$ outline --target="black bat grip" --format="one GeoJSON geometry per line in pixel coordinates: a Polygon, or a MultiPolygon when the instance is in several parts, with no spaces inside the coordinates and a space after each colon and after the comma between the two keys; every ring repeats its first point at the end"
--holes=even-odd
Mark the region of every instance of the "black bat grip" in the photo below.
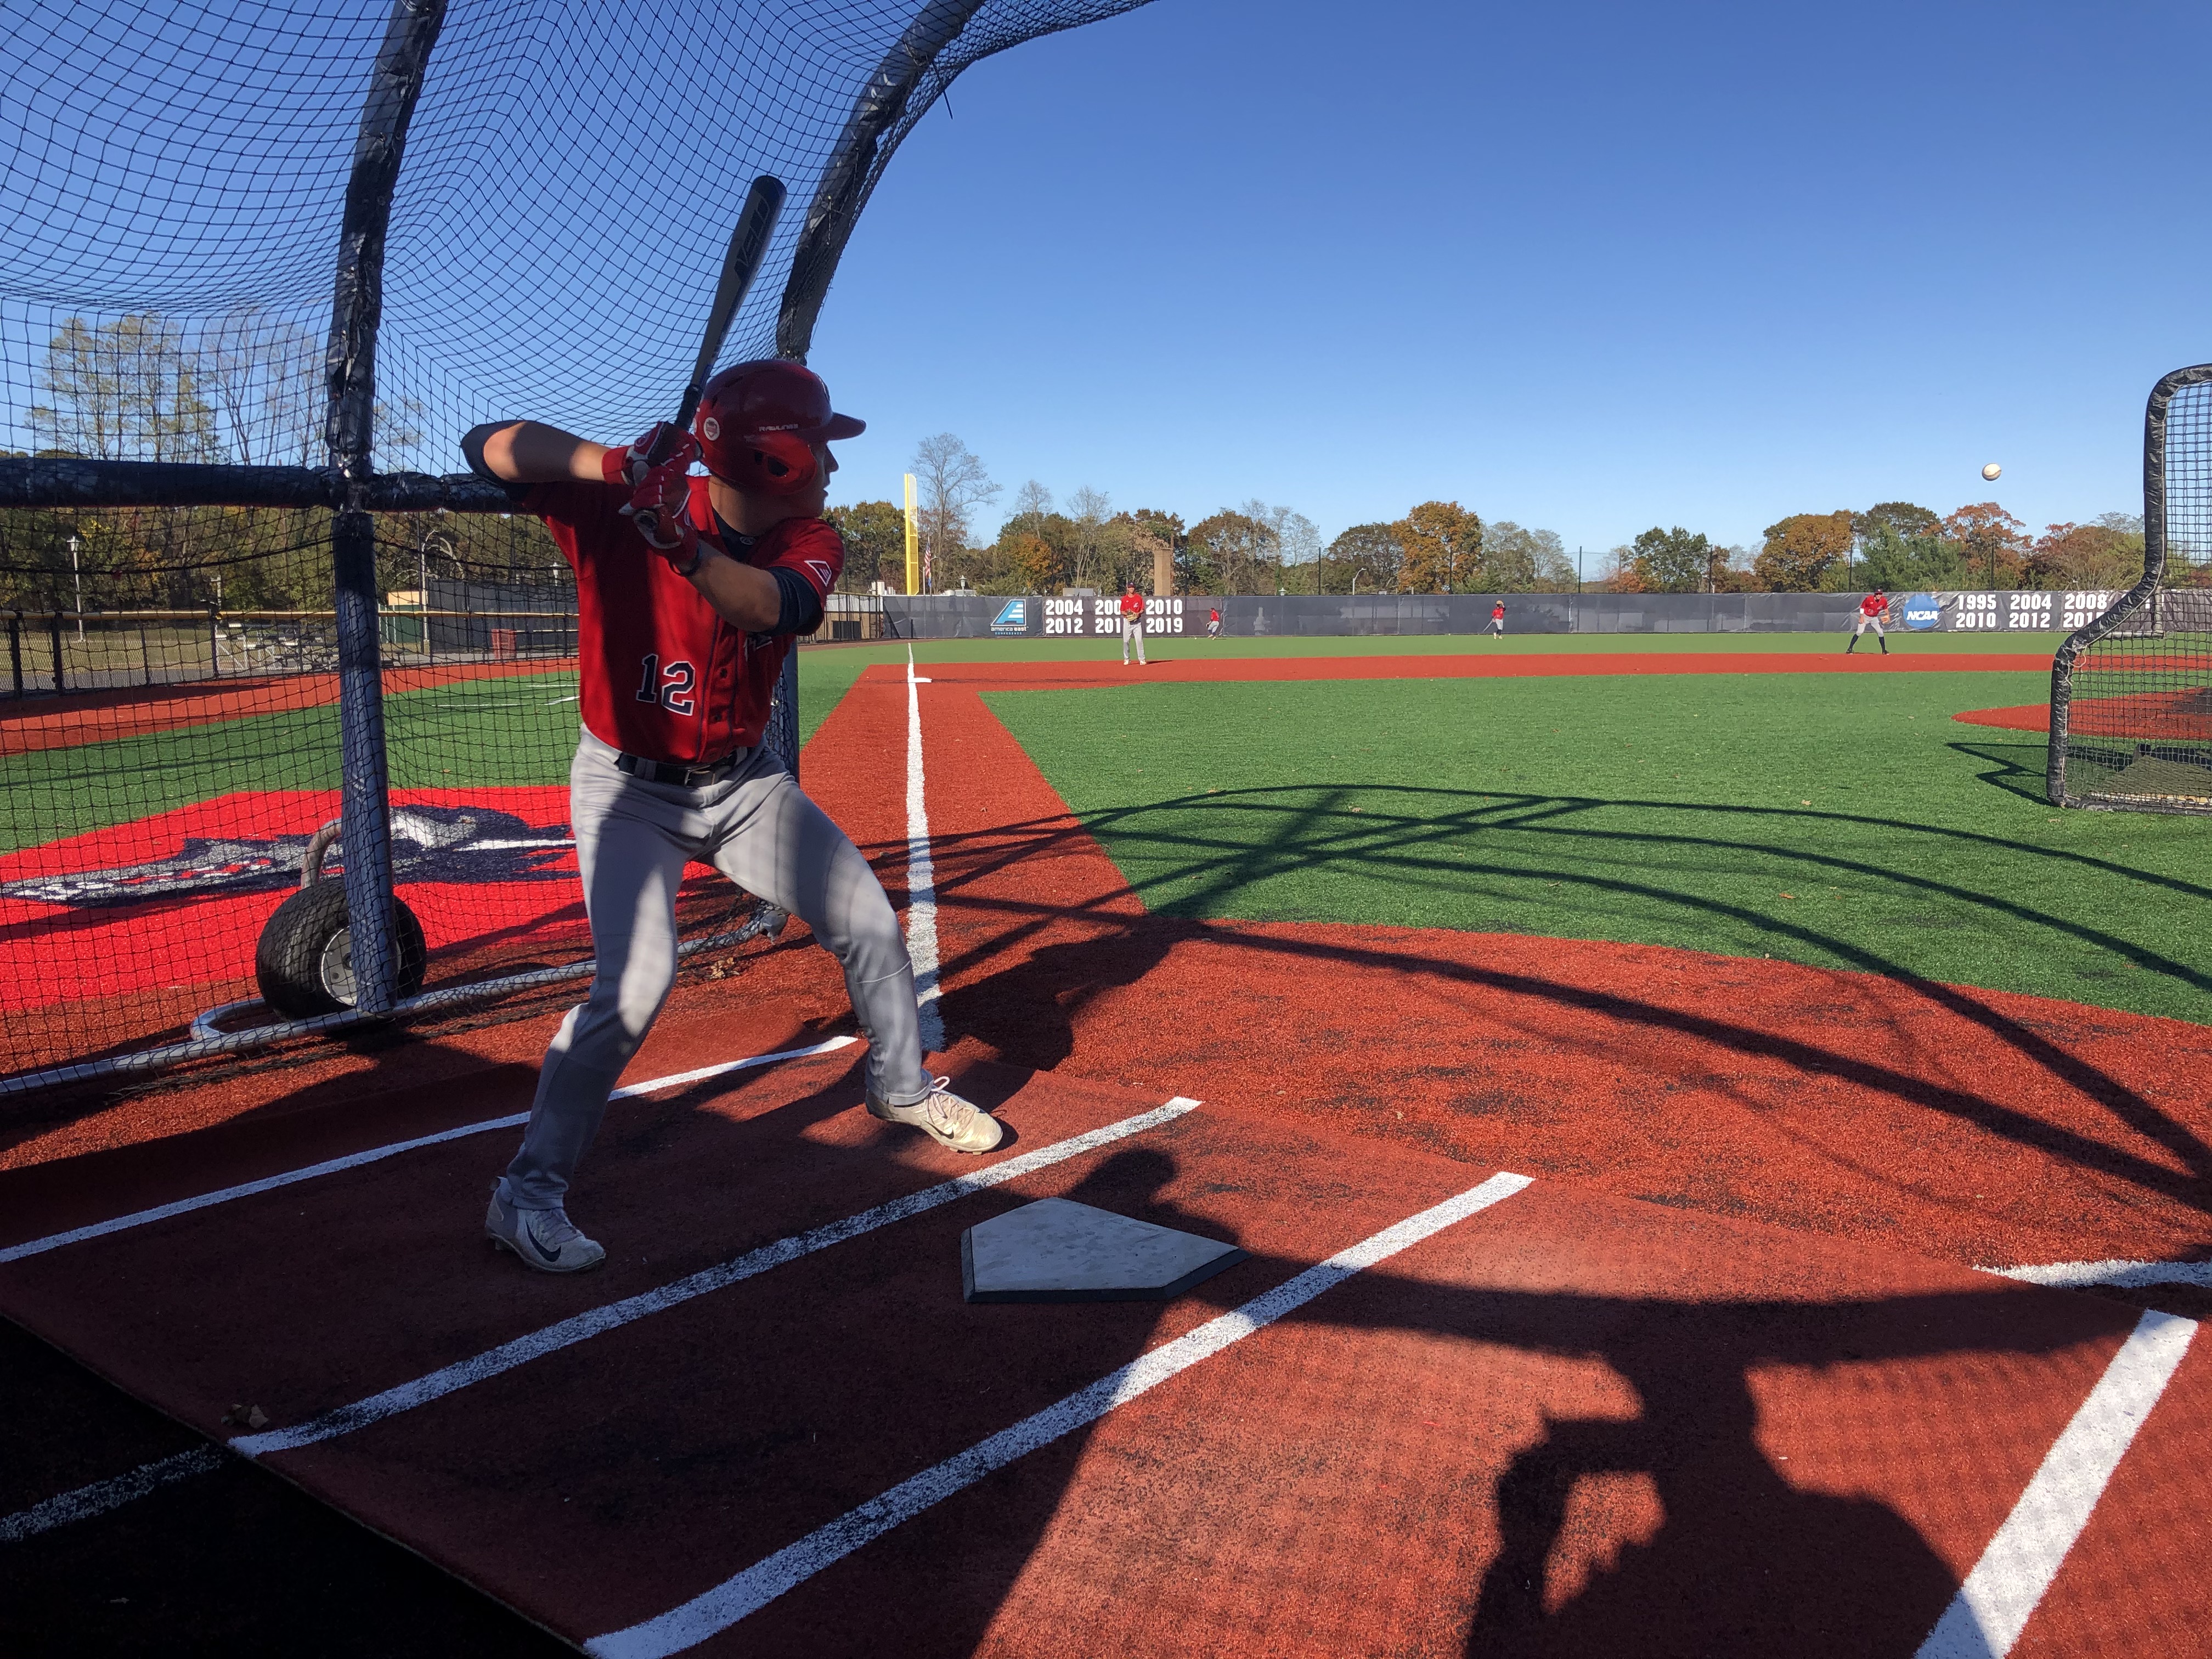
{"type": "Polygon", "coordinates": [[[665,462],[684,434],[688,431],[702,394],[702,386],[696,382],[687,387],[675,422],[661,428],[647,453],[647,467],[656,467],[665,462]]]}

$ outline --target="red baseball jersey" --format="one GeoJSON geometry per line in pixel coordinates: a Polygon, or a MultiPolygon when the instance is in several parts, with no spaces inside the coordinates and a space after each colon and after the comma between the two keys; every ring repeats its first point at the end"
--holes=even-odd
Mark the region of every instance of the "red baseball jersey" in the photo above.
{"type": "MultiPolygon", "coordinates": [[[[525,508],[539,515],[577,575],[581,720],[597,737],[625,752],[659,762],[702,764],[761,742],[777,677],[793,641],[789,635],[748,635],[722,618],[697,591],[646,544],[621,510],[629,493],[605,484],[567,482],[538,485],[524,499],[525,508]]],[[[761,569],[786,568],[825,597],[842,570],[844,548],[835,528],[820,519],[791,519],[749,543],[702,528],[702,543],[761,569]]],[[[703,477],[694,477],[690,512],[694,525],[716,526],[703,477]]]]}
{"type": "Polygon", "coordinates": [[[1501,600],[1494,604],[1492,614],[1492,619],[1502,618],[1505,613],[1505,609],[1501,600]]]}
{"type": "Polygon", "coordinates": [[[1120,612],[1124,618],[1138,617],[1144,614],[1146,603],[1142,596],[1132,593],[1125,593],[1120,602],[1120,612]]]}
{"type": "Polygon", "coordinates": [[[1880,617],[1887,609],[1889,602],[1887,597],[1881,594],[1872,594],[1863,599],[1859,607],[1863,614],[1870,617],[1880,617]]]}

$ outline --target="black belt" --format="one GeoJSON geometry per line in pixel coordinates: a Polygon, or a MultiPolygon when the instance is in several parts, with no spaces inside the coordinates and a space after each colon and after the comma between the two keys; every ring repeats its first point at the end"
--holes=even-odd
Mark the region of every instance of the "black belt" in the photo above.
{"type": "Polygon", "coordinates": [[[643,781],[661,784],[697,788],[722,781],[737,769],[753,751],[742,748],[714,762],[690,765],[659,762],[618,751],[613,762],[617,769],[643,781]]]}

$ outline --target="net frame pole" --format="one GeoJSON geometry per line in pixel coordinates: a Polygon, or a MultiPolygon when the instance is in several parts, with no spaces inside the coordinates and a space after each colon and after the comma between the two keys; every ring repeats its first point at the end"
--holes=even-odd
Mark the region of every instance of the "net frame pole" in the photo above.
{"type": "Polygon", "coordinates": [[[340,696],[343,872],[357,1012],[372,1016],[389,1011],[399,999],[385,725],[383,718],[374,524],[366,483],[373,471],[376,350],[386,235],[406,138],[430,55],[446,17],[445,0],[395,0],[364,103],[346,195],[325,368],[330,403],[325,429],[332,471],[344,481],[344,498],[331,528],[340,696]]]}
{"type": "Polygon", "coordinates": [[[908,116],[910,101],[941,53],[957,40],[986,0],[929,0],[884,56],[860,93],[807,210],[780,307],[775,338],[777,356],[805,362],[816,323],[839,261],[878,173],[884,140],[908,116]]]}
{"type": "Polygon", "coordinates": [[[2106,612],[2070,635],[2055,655],[2052,672],[2046,769],[2046,797],[2053,805],[2075,808],[2108,804],[2069,791],[2066,776],[2070,726],[2072,681],[2077,661],[2088,648],[2154,608],[2168,563],[2166,526],[2166,433],[2169,409],[2177,392],[2185,386],[2212,381],[2212,364],[2201,364],[2172,371],[2159,379],[2147,400],[2143,445],[2143,495],[2144,573],[2135,586],[2106,612]]]}

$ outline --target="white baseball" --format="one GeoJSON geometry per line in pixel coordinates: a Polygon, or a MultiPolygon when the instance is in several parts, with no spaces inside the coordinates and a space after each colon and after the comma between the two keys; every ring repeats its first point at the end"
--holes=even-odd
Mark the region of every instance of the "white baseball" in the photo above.
{"type": "Polygon", "coordinates": [[[2002,466],[1998,464],[1993,462],[1984,465],[1981,471],[1981,475],[1985,481],[1995,481],[2001,476],[2002,466]]]}

